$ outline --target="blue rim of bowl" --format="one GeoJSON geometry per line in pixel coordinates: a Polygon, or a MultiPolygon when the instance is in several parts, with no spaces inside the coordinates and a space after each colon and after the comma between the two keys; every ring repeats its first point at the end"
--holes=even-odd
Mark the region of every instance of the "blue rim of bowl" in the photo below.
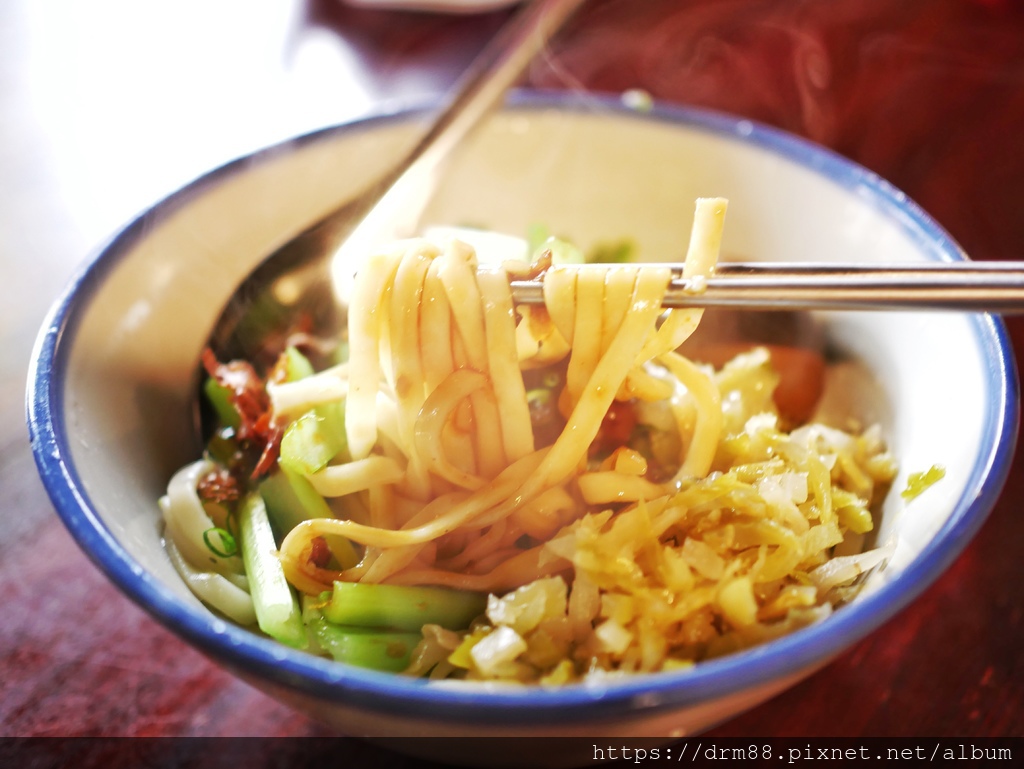
{"type": "MultiPolygon", "coordinates": [[[[1016,441],[1019,408],[1017,369],[1004,323],[996,317],[978,314],[971,319],[979,348],[985,361],[989,404],[981,442],[990,449],[977,458],[953,513],[923,552],[895,579],[820,623],[756,647],[702,663],[688,671],[624,677],[597,685],[576,684],[554,689],[531,687],[504,690],[449,686],[346,666],[287,648],[183,602],[122,548],[90,501],[72,463],[66,432],[62,384],[76,325],[98,284],[139,237],[152,216],[166,216],[199,192],[271,154],[353,130],[363,130],[412,117],[424,106],[400,108],[313,132],[221,166],[164,199],[117,233],[90,258],[53,306],[37,338],[28,378],[27,415],[33,451],[42,481],[60,517],[81,548],[120,589],[166,627],[238,673],[332,703],[398,716],[462,723],[467,727],[544,725],[555,727],[628,719],[691,706],[800,675],[821,666],[883,624],[924,591],[964,549],[994,505],[1006,479],[1016,441]]],[[[829,150],[794,135],[745,119],[702,109],[661,104],[639,111],[625,107],[616,95],[575,95],[538,91],[517,91],[508,97],[509,110],[557,109],[627,116],[715,134],[754,145],[821,174],[844,188],[856,190],[892,215],[932,260],[954,261],[966,258],[957,243],[906,195],[874,173],[829,150]]]]}

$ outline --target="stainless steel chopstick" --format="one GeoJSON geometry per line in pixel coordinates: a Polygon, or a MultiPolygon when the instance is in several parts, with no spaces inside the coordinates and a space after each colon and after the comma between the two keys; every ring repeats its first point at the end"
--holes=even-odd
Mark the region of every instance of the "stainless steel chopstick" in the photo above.
{"type": "MultiPolygon", "coordinates": [[[[987,312],[1011,314],[1024,312],[1024,262],[972,262],[905,264],[862,264],[729,262],[718,264],[713,275],[705,280],[682,278],[682,265],[673,265],[675,275],[662,303],[668,308],[701,307],[725,307],[770,310],[933,310],[987,312]]],[[[513,298],[520,303],[541,303],[544,298],[540,280],[512,281],[513,298]]],[[[590,269],[606,265],[580,265],[574,269],[590,269]]]]}

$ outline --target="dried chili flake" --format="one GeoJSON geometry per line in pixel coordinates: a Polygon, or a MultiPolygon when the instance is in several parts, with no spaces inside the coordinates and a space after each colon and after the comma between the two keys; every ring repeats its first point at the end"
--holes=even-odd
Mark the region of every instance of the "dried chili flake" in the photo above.
{"type": "Polygon", "coordinates": [[[332,554],[326,540],[322,537],[315,537],[310,540],[311,549],[309,555],[308,562],[312,565],[318,568],[325,568],[330,561],[332,554]]]}
{"type": "Polygon", "coordinates": [[[202,476],[197,483],[197,492],[200,500],[218,503],[229,503],[237,501],[241,495],[241,490],[237,479],[225,468],[217,468],[202,476]]]}
{"type": "Polygon", "coordinates": [[[259,478],[271,470],[278,457],[283,428],[274,420],[264,382],[252,365],[245,361],[219,362],[212,351],[208,348],[203,351],[202,361],[207,373],[229,392],[229,400],[239,416],[241,422],[235,434],[239,442],[255,449],[259,455],[251,478],[259,478]]]}

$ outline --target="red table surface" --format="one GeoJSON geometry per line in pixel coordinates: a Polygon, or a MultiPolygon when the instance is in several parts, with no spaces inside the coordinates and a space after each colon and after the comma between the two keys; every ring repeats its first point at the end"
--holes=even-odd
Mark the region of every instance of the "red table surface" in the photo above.
{"type": "MultiPolygon", "coordinates": [[[[608,91],[641,88],[669,102],[704,106],[757,119],[829,146],[893,182],[936,218],[975,260],[1024,259],[1024,5],[1010,0],[719,0],[592,0],[529,70],[528,83],[546,88],[608,91]]],[[[8,405],[0,445],[5,521],[0,550],[0,736],[329,736],[333,732],[231,677],[164,628],[112,587],[77,547],[57,518],[34,472],[23,425],[8,405]]],[[[707,737],[1024,736],[1024,565],[1024,475],[1018,455],[999,501],[982,530],[952,567],[907,609],[817,674],[761,706],[715,728],[707,737]]],[[[375,97],[440,92],[505,17],[506,11],[458,17],[357,10],[326,0],[300,5],[290,46],[314,34],[346,43],[351,70],[375,97]]],[[[187,55],[205,56],[212,47],[228,51],[252,25],[215,19],[187,55]]],[[[3,395],[18,407],[28,341],[35,330],[18,325],[17,361],[5,358],[3,395]]],[[[32,319],[55,298],[33,283],[32,319]]],[[[1024,352],[1024,324],[1007,320],[1016,353],[1024,352]]],[[[17,280],[29,271],[5,251],[2,264],[17,280]]],[[[288,50],[278,52],[274,66],[288,74],[288,50]]],[[[131,66],[158,67],[137,49],[131,66]]],[[[152,4],[173,15],[173,3],[152,4]]],[[[15,196],[8,190],[0,202],[10,206],[15,196]]]]}

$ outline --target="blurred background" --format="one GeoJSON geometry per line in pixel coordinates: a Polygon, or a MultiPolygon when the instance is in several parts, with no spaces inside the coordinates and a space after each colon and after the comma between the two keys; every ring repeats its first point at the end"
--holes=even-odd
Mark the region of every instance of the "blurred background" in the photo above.
{"type": "MultiPolygon", "coordinates": [[[[338,0],[3,0],[0,7],[0,542],[0,735],[327,735],[323,728],[240,683],[189,649],[122,597],[79,552],[57,519],[37,479],[24,425],[24,386],[33,341],[49,306],[90,253],[149,204],[234,157],[295,135],[442,93],[507,16],[507,9],[449,15],[355,7],[338,0]]],[[[875,171],[915,199],[977,259],[1024,259],[1024,2],[1003,0],[591,0],[528,71],[526,83],[535,87],[609,92],[642,89],[658,99],[707,107],[756,119],[822,143],[875,171]]],[[[1024,568],[1010,554],[1024,539],[1022,474],[1014,471],[1002,501],[980,535],[948,574],[910,609],[826,670],[773,701],[715,731],[717,735],[1024,735],[1024,602],[1019,585],[1024,568]]],[[[1018,355],[1024,348],[1024,328],[1016,318],[1008,323],[1018,355]]]]}

